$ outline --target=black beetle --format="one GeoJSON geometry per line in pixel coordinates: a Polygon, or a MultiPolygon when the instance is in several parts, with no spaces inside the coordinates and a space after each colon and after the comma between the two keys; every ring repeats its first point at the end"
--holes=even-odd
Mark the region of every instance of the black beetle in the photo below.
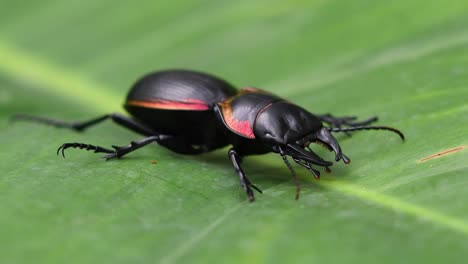
{"type": "Polygon", "coordinates": [[[211,151],[230,145],[228,155],[240,179],[240,184],[247,194],[250,201],[255,200],[252,188],[261,192],[246,176],[241,166],[242,156],[272,152],[279,153],[296,180],[296,200],[299,195],[299,185],[297,177],[287,157],[309,170],[318,179],[321,174],[312,166],[322,166],[328,173],[333,163],[322,159],[309,148],[310,143],[318,143],[335,153],[335,161],[351,162],[349,158],[342,152],[340,146],[330,132],[348,132],[357,130],[374,129],[388,130],[397,133],[404,141],[404,135],[398,129],[382,126],[369,126],[378,119],[375,117],[357,122],[355,117],[335,117],[329,114],[323,115],[315,115],[288,101],[265,91],[249,87],[238,91],[228,82],[209,74],[187,70],[166,70],[152,73],[143,77],[135,83],[128,94],[124,107],[134,118],[130,118],[117,113],[108,114],[85,122],[69,122],[22,114],[14,116],[13,120],[29,120],[64,128],[82,131],[107,119],[111,119],[118,124],[144,136],[142,140],[132,142],[128,145],[122,147],[114,146],[110,149],[83,143],[66,143],[60,146],[56,153],[61,152],[65,158],[64,151],[69,148],[92,150],[96,153],[106,153],[103,157],[107,159],[119,158],[152,142],[156,142],[177,153],[193,155],[211,151]]]}

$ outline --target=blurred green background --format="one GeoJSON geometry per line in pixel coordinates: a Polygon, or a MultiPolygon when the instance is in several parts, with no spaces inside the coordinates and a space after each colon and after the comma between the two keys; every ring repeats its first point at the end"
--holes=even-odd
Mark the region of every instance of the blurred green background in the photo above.
{"type": "MultiPolygon", "coordinates": [[[[464,263],[468,255],[468,162],[468,3],[462,0],[446,1],[323,1],[90,1],[10,1],[0,0],[0,259],[2,263],[316,263],[464,263]],[[401,128],[409,138],[403,145],[396,136],[385,132],[360,132],[349,138],[337,136],[344,151],[353,161],[350,165],[334,164],[332,173],[315,182],[305,170],[297,168],[303,186],[300,201],[294,201],[295,183],[278,155],[245,158],[245,170],[252,181],[264,191],[253,204],[248,203],[224,150],[196,157],[180,156],[157,146],[147,147],[121,160],[106,162],[91,153],[70,150],[65,160],[55,155],[56,148],[64,142],[83,142],[104,146],[125,144],[140,137],[109,122],[81,134],[28,123],[8,123],[11,113],[29,113],[70,120],[82,120],[113,111],[122,111],[121,104],[130,85],[145,72],[169,68],[186,68],[206,71],[223,77],[237,86],[257,86],[285,97],[316,113],[331,112],[336,115],[380,116],[380,123],[401,128]],[[444,157],[418,162],[425,157],[454,148],[460,150],[444,157]]],[[[332,160],[332,154],[319,150],[320,155],[332,160]]]]}

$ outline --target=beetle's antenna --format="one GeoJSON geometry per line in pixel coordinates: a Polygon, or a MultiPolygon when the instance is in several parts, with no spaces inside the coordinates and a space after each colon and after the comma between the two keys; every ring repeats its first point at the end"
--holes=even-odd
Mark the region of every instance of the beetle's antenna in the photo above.
{"type": "Polygon", "coordinates": [[[289,162],[286,155],[282,149],[282,148],[278,146],[280,153],[281,156],[283,160],[284,161],[291,172],[294,178],[296,187],[296,195],[295,199],[297,200],[299,199],[300,191],[300,184],[299,179],[293,168],[289,162]]]}
{"type": "Polygon", "coordinates": [[[341,128],[329,128],[327,129],[331,132],[346,132],[362,130],[384,130],[391,131],[399,135],[402,140],[405,140],[405,137],[403,133],[399,130],[391,127],[383,126],[355,126],[357,127],[341,128]]]}

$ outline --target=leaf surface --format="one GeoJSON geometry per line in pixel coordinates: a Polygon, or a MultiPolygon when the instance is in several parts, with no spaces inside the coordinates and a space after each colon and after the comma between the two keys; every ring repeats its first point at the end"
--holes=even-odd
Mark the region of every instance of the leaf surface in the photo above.
{"type": "MultiPolygon", "coordinates": [[[[212,263],[221,261],[225,263],[397,263],[462,263],[468,255],[468,153],[468,5],[463,1],[440,2],[408,1],[379,2],[362,0],[350,2],[330,1],[187,1],[118,3],[107,1],[49,1],[26,4],[20,1],[3,2],[0,11],[0,194],[0,252],[4,263],[212,263]],[[105,162],[96,155],[82,151],[68,151],[66,160],[55,155],[56,148],[64,142],[83,142],[102,146],[123,145],[140,137],[109,122],[80,133],[23,122],[9,123],[9,117],[15,113],[29,113],[69,120],[84,120],[114,111],[123,111],[120,107],[131,84],[145,72],[167,68],[190,68],[214,73],[239,86],[255,86],[274,92],[316,113],[330,112],[336,115],[379,116],[379,124],[400,128],[408,138],[403,144],[395,135],[384,132],[359,132],[350,137],[337,136],[344,151],[353,160],[350,165],[334,164],[332,173],[317,181],[308,173],[297,167],[302,183],[301,199],[296,202],[294,182],[279,156],[273,154],[246,158],[244,168],[252,181],[265,192],[249,204],[226,155],[227,149],[195,157],[181,156],[155,145],[144,148],[120,160],[105,162]]],[[[331,160],[332,154],[318,148],[319,154],[331,160]]]]}

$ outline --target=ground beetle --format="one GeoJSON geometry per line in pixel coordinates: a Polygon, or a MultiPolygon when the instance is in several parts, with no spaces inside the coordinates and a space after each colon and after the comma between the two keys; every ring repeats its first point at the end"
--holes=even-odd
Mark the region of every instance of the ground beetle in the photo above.
{"type": "Polygon", "coordinates": [[[61,153],[65,158],[64,151],[69,148],[92,150],[96,153],[106,153],[103,157],[107,159],[119,158],[150,143],[155,142],[177,153],[195,155],[231,145],[228,155],[240,179],[241,186],[245,190],[250,201],[255,200],[252,188],[261,192],[246,176],[241,166],[242,157],[255,154],[279,153],[296,180],[296,200],[299,195],[299,185],[297,177],[287,157],[291,157],[293,161],[309,170],[318,179],[321,173],[313,167],[320,166],[328,172],[333,163],[320,157],[309,148],[310,143],[317,143],[334,152],[336,161],[350,162],[349,158],[344,154],[331,132],[345,132],[374,129],[394,131],[404,140],[404,135],[398,129],[382,126],[369,126],[378,119],[374,117],[358,122],[355,117],[335,117],[329,114],[316,115],[280,97],[259,89],[248,87],[238,91],[228,82],[209,74],[187,70],[166,70],[152,73],[143,77],[135,83],[128,94],[124,107],[134,118],[130,118],[117,113],[108,114],[85,122],[68,122],[22,114],[14,116],[14,120],[29,120],[64,128],[82,131],[107,119],[111,119],[118,124],[144,136],[142,140],[132,142],[124,147],[112,146],[114,150],[83,143],[65,143],[58,148],[57,154],[61,153]]]}

